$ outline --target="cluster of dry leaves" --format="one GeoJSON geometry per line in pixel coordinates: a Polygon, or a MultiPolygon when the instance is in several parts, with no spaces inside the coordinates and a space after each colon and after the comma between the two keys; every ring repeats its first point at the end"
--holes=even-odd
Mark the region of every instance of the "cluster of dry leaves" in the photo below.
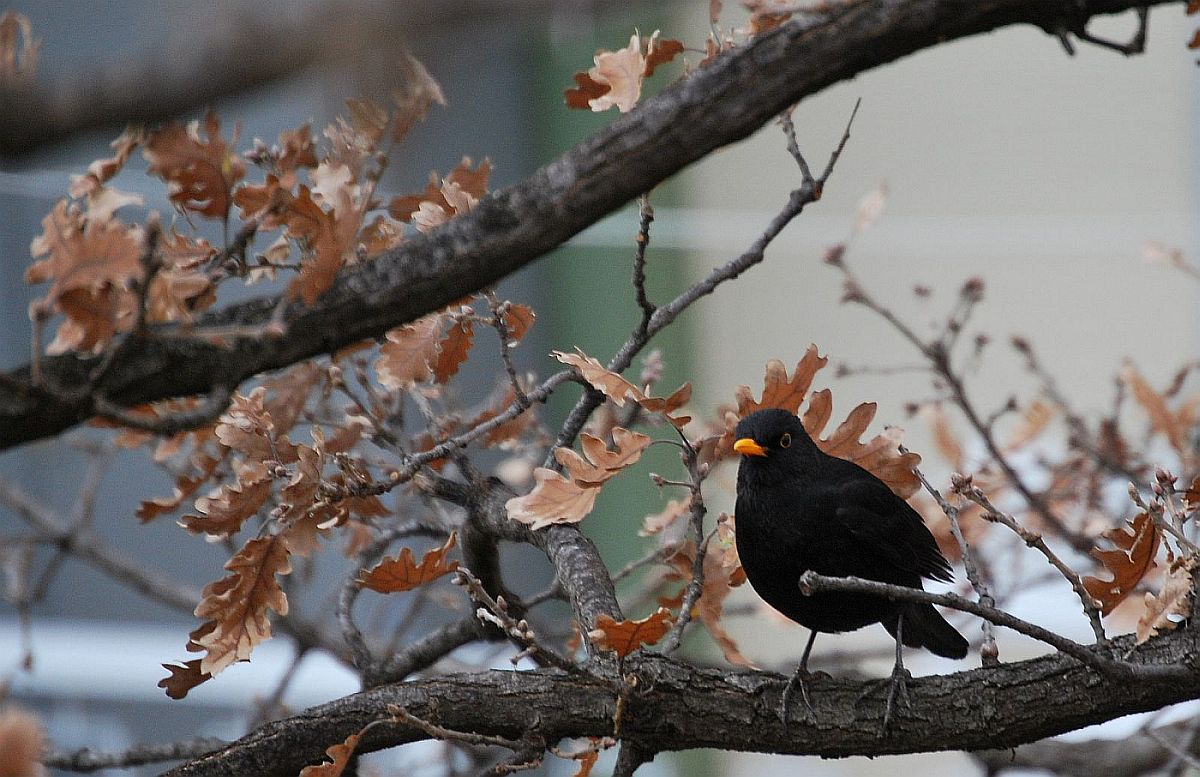
{"type": "MultiPolygon", "coordinates": [[[[623,114],[632,110],[641,98],[644,81],[653,75],[659,66],[666,64],[685,51],[684,43],[674,39],[660,39],[657,29],[646,41],[635,31],[626,47],[612,51],[601,49],[594,57],[594,66],[588,70],[575,73],[573,79],[576,86],[563,91],[566,103],[571,108],[601,112],[614,107],[623,114]]],[[[733,48],[743,41],[781,25],[799,11],[797,4],[788,0],[743,0],[742,4],[750,13],[745,27],[726,29],[721,26],[720,16],[722,8],[721,0],[710,0],[709,36],[705,39],[702,58],[697,66],[704,67],[719,54],[733,48]]],[[[685,62],[685,73],[692,66],[685,62]]]]}
{"type": "MultiPolygon", "coordinates": [[[[1100,573],[1079,578],[1095,609],[1123,629],[1133,626],[1138,645],[1164,630],[1172,630],[1191,615],[1194,589],[1193,577],[1200,555],[1187,525],[1200,503],[1200,454],[1192,439],[1200,406],[1200,394],[1185,395],[1183,387],[1194,365],[1181,369],[1164,392],[1154,389],[1130,362],[1118,374],[1118,400],[1110,415],[1099,420],[1093,442],[1086,442],[1087,433],[1077,428],[1069,435],[1067,455],[1033,457],[1034,466],[1042,470],[1033,480],[1045,480],[1045,504],[1062,523],[1053,525],[1014,493],[1013,483],[992,460],[972,464],[962,440],[939,405],[923,407],[919,413],[928,420],[939,452],[956,473],[970,473],[971,484],[987,493],[993,503],[1014,497],[1015,513],[1024,527],[1071,545],[1092,538],[1095,542],[1088,555],[1100,573]],[[1123,429],[1123,404],[1128,396],[1149,424],[1140,441],[1123,429]],[[1128,485],[1132,518],[1113,518],[1112,485],[1128,485]],[[1154,463],[1165,460],[1189,475],[1181,489],[1177,477],[1154,463]],[[1138,483],[1151,483],[1152,498],[1146,501],[1139,492],[1138,483]]],[[[1081,423],[1070,409],[1049,398],[1032,400],[1001,446],[1002,456],[1013,456],[1052,439],[1056,421],[1066,425],[1081,423]]],[[[960,506],[959,521],[968,543],[987,550],[996,521],[980,503],[968,501],[960,506]]],[[[916,500],[948,558],[959,560],[962,554],[944,514],[932,499],[916,500]]],[[[1089,559],[1079,556],[1071,564],[1086,569],[1089,559]]],[[[1018,340],[1019,352],[1029,346],[1018,340]]]]}
{"type": "Polygon", "coordinates": [[[209,112],[202,122],[172,123],[153,130],[131,127],[113,143],[114,155],[94,162],[85,174],[71,177],[70,197],[59,201],[43,221],[43,233],[32,242],[34,262],[25,275],[30,284],[50,283],[45,296],[32,302],[31,315],[39,328],[56,315],[63,317],[48,352],[76,351],[98,353],[114,346],[116,336],[145,325],[175,323],[184,334],[197,313],[213,305],[220,282],[237,277],[248,283],[275,278],[281,270],[293,273],[285,297],[310,304],[330,287],[341,268],[373,258],[403,241],[407,224],[424,232],[471,208],[486,192],[491,163],[474,164],[467,158],[444,178],[433,175],[424,192],[381,200],[375,195],[390,150],[434,104],[445,104],[440,87],[415,59],[402,63],[408,79],[386,108],[366,99],[347,101],[348,113],[324,129],[322,145],[307,124],[281,133],[277,145],[257,141],[244,155],[237,152],[237,129],[227,138],[215,113],[209,112]],[[143,205],[143,197],[120,190],[112,182],[140,148],[147,173],[162,180],[180,221],[163,230],[155,213],[144,216],[145,224],[122,222],[117,211],[143,205]],[[220,223],[227,242],[220,250],[201,235],[204,225],[192,222],[193,217],[220,223]],[[247,255],[254,237],[271,234],[276,238],[260,252],[247,255]],[[246,180],[249,163],[261,170],[262,182],[246,180]],[[228,239],[234,209],[241,223],[235,239],[228,239]]]}

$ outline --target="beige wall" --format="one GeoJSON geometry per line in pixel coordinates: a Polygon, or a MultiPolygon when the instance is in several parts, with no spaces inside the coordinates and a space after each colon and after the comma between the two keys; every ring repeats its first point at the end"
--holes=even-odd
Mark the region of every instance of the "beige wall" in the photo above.
{"type": "MultiPolygon", "coordinates": [[[[1111,397],[1111,376],[1130,355],[1152,380],[1163,381],[1187,358],[1195,358],[1197,342],[1196,285],[1190,278],[1142,260],[1139,246],[1147,239],[1182,245],[1197,263],[1197,110],[1200,99],[1200,70],[1185,45],[1195,24],[1174,7],[1153,12],[1149,54],[1131,59],[1083,45],[1070,59],[1055,40],[1033,29],[1015,29],[947,45],[869,73],[804,103],[795,116],[802,147],[813,165],[823,165],[857,96],[864,99],[849,146],[823,200],[792,225],[759,267],[699,305],[696,323],[705,372],[699,387],[703,403],[728,399],[739,382],[760,386],[763,362],[775,356],[794,363],[812,341],[836,363],[886,365],[916,362],[913,351],[870,312],[839,305],[841,276],[819,261],[824,247],[849,233],[858,199],[886,179],[891,193],[884,216],[847,255],[872,292],[917,326],[944,313],[965,278],[979,274],[987,283],[987,297],[974,320],[997,341],[984,368],[970,383],[986,412],[1014,393],[1029,399],[1031,385],[1006,346],[1010,334],[1026,334],[1059,375],[1065,391],[1085,409],[1102,410],[1111,397]],[[908,290],[916,282],[936,289],[934,300],[919,304],[908,290]]],[[[692,245],[696,277],[745,248],[799,180],[777,128],[771,126],[750,141],[708,159],[688,174],[694,212],[660,219],[658,238],[692,245]]],[[[879,401],[877,424],[908,424],[911,445],[928,451],[928,436],[904,415],[903,403],[931,395],[927,378],[905,375],[834,380],[831,367],[824,376],[842,413],[861,401],[879,401]]],[[[730,774],[883,775],[904,767],[893,759],[828,761],[730,756],[730,774]]],[[[763,618],[737,621],[736,631],[748,653],[768,663],[796,660],[806,632],[763,618]]],[[[820,638],[817,650],[889,649],[885,631],[874,627],[852,635],[820,638]]],[[[943,754],[921,761],[928,774],[971,774],[965,755],[943,754]]],[[[951,670],[959,664],[913,655],[915,673],[951,670]]],[[[1057,627],[1075,623],[1074,613],[1022,613],[1057,627]]],[[[1132,18],[1096,28],[1126,36],[1132,18]]],[[[1007,659],[1021,652],[1001,643],[1007,659]]]]}

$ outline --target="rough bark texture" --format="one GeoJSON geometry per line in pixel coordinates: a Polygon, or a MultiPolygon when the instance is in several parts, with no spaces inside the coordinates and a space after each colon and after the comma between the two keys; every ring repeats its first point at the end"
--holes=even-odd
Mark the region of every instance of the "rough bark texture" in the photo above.
{"type": "MultiPolygon", "coordinates": [[[[263,726],[224,749],[168,772],[174,777],[295,774],[304,764],[320,761],[325,748],[386,714],[386,705],[400,705],[414,715],[452,730],[495,734],[516,740],[535,730],[551,743],[562,737],[613,736],[632,741],[647,752],[712,748],[834,757],[1010,747],[1135,712],[1200,697],[1200,673],[1163,681],[1115,682],[1069,658],[1057,654],[1011,664],[916,679],[910,687],[912,707],[899,712],[887,737],[878,736],[886,692],[877,682],[816,679],[809,684],[817,722],[806,721],[796,708],[786,730],[776,715],[785,677],[770,673],[702,668],[651,655],[626,660],[624,676],[637,678],[622,711],[620,732],[614,732],[617,692],[612,684],[594,677],[545,671],[462,674],[384,686],[310,709],[300,715],[263,726]]],[[[1191,667],[1200,644],[1200,633],[1179,631],[1137,649],[1130,661],[1149,664],[1186,664],[1191,667]]],[[[416,728],[396,724],[372,728],[359,750],[373,750],[428,738],[416,728]]],[[[1114,651],[1128,650],[1130,639],[1118,640],[1114,651]]]]}
{"type": "MultiPolygon", "coordinates": [[[[123,405],[209,391],[379,334],[491,284],[540,257],[597,220],[717,148],[746,137],[790,105],[837,82],[932,45],[1022,22],[1054,31],[1078,30],[1094,15],[1118,12],[1145,5],[1129,0],[850,0],[823,14],[791,22],[695,72],[551,162],[528,179],[482,200],[476,209],[344,276],[310,308],[294,303],[286,314],[286,335],[229,338],[223,345],[164,333],[129,340],[101,377],[88,379],[99,360],[67,355],[43,360],[46,383],[32,387],[28,365],[0,378],[0,449],[55,434],[95,415],[95,395],[123,405]]],[[[257,325],[267,322],[278,300],[258,299],[230,306],[205,317],[201,326],[230,324],[257,325]]]]}

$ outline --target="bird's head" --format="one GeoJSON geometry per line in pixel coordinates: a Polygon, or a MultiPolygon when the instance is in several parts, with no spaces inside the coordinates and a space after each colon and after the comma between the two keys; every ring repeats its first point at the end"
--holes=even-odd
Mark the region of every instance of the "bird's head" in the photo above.
{"type": "Polygon", "coordinates": [[[740,420],[736,428],[733,449],[742,456],[742,461],[746,463],[757,461],[797,461],[810,456],[818,450],[799,418],[791,412],[781,409],[764,409],[755,412],[740,420]]]}

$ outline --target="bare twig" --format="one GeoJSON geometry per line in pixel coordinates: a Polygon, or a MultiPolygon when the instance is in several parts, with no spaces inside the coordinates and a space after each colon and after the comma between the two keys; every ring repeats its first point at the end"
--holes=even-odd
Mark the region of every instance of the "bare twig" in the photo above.
{"type": "MultiPolygon", "coordinates": [[[[850,136],[850,131],[857,109],[857,102],[839,143],[832,153],[819,179],[802,175],[801,185],[791,192],[787,203],[771,221],[747,251],[723,265],[712,270],[706,277],[683,292],[670,302],[657,308],[644,328],[639,325],[605,367],[612,372],[620,373],[629,367],[633,359],[646,345],[652,337],[672,322],[693,303],[714,291],[721,284],[737,277],[750,268],[764,260],[766,249],[788,224],[801,213],[806,206],[820,199],[825,184],[832,173],[835,165],[850,136]]],[[[570,447],[596,408],[602,404],[604,397],[599,391],[588,390],[575,404],[559,432],[553,447],[570,447]]],[[[543,466],[554,468],[558,466],[551,449],[543,466]]]]}
{"type": "Polygon", "coordinates": [[[703,498],[701,486],[706,472],[702,472],[698,462],[697,451],[684,439],[684,462],[689,474],[691,495],[690,500],[689,530],[694,539],[695,548],[690,579],[684,593],[679,615],[667,636],[662,648],[663,654],[669,654],[679,647],[685,630],[691,619],[692,611],[702,595],[704,586],[704,564],[709,541],[712,535],[704,536],[704,519],[707,511],[703,498]]]}
{"type": "Polygon", "coordinates": [[[650,237],[650,227],[654,219],[654,212],[650,203],[649,194],[645,193],[638,198],[640,219],[639,229],[635,239],[636,243],[634,262],[633,281],[637,302],[642,312],[642,316],[639,325],[639,331],[645,331],[657,308],[649,299],[646,290],[646,252],[650,237]]]}
{"type": "Polygon", "coordinates": [[[992,522],[1000,523],[1018,535],[1026,545],[1039,551],[1054,568],[1058,570],[1071,585],[1081,602],[1098,643],[1105,646],[1108,642],[1101,620],[1100,613],[1092,597],[1087,591],[1079,574],[1068,565],[1049,548],[1040,534],[1026,529],[1013,517],[996,508],[987,496],[967,478],[957,474],[952,477],[952,486],[956,493],[984,508],[983,518],[992,522]]]}
{"type": "Polygon", "coordinates": [[[510,637],[525,646],[523,651],[510,659],[514,664],[527,655],[538,655],[550,665],[571,673],[582,671],[579,666],[538,641],[535,634],[524,619],[514,619],[508,612],[507,603],[501,598],[493,598],[474,574],[464,567],[460,567],[455,574],[454,583],[465,587],[472,600],[483,606],[475,612],[480,620],[494,625],[500,628],[510,637]]]}
{"type": "Polygon", "coordinates": [[[164,436],[169,436],[205,426],[213,422],[227,409],[233,391],[227,385],[218,385],[203,400],[200,405],[189,411],[154,416],[132,412],[128,409],[115,404],[99,393],[93,396],[94,411],[98,416],[131,428],[164,436]]]}
{"type": "MultiPolygon", "coordinates": [[[[1087,21],[1070,28],[1070,32],[1082,41],[1129,56],[1144,53],[1148,30],[1149,8],[1144,6],[1137,9],[1138,25],[1134,33],[1128,41],[1123,43],[1091,34],[1087,30],[1087,21]]],[[[1070,55],[1075,53],[1064,40],[1064,45],[1070,55]]]]}
{"type": "Polygon", "coordinates": [[[500,356],[518,404],[528,405],[529,400],[519,379],[512,360],[510,341],[510,332],[505,318],[506,310],[505,304],[500,301],[494,290],[488,290],[484,293],[492,315],[491,323],[498,335],[500,343],[500,356]]]}
{"type": "MultiPolygon", "coordinates": [[[[926,490],[940,507],[950,523],[951,532],[960,548],[967,577],[981,604],[985,606],[994,608],[996,604],[988,586],[984,583],[972,549],[963,534],[959,520],[959,509],[948,502],[940,492],[931,484],[920,470],[914,467],[913,471],[917,476],[926,490]]],[[[985,620],[983,624],[983,645],[981,651],[983,665],[994,665],[999,663],[999,652],[991,622],[985,620]]],[[[908,449],[902,445],[898,447],[902,454],[907,453],[908,449]]]]}
{"type": "Polygon", "coordinates": [[[879,595],[894,600],[938,605],[970,613],[1045,643],[1111,677],[1153,677],[1157,678],[1180,677],[1191,671],[1186,667],[1137,665],[1114,659],[1046,629],[1013,616],[1003,611],[974,602],[953,593],[937,594],[917,589],[853,577],[825,577],[809,571],[802,575],[799,583],[801,591],[807,595],[825,592],[852,592],[879,595]]]}
{"type": "Polygon", "coordinates": [[[436,629],[410,644],[405,649],[386,659],[374,675],[364,679],[364,684],[371,687],[391,682],[399,682],[415,672],[432,665],[459,647],[483,638],[484,627],[473,613],[436,629]]]}
{"type": "Polygon", "coordinates": [[[51,768],[77,772],[91,772],[103,769],[126,768],[161,762],[196,758],[215,751],[227,745],[226,741],[210,737],[200,737],[194,739],[155,745],[137,745],[118,752],[99,752],[86,748],[71,752],[56,750],[47,751],[42,760],[44,765],[51,768]]]}

